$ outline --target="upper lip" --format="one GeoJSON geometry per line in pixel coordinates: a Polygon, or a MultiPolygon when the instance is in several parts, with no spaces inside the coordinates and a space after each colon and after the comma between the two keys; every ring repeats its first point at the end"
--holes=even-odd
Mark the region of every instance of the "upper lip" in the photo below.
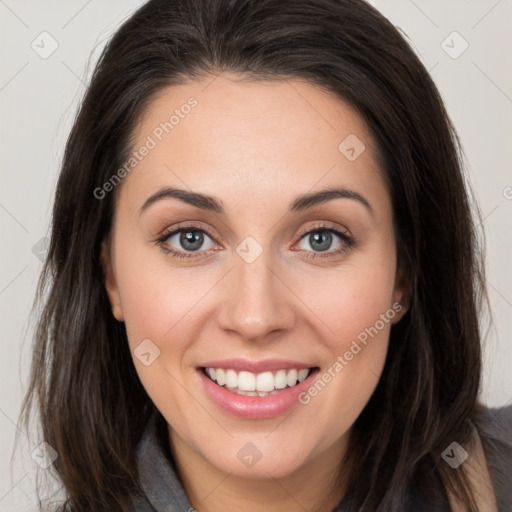
{"type": "Polygon", "coordinates": [[[315,365],[291,360],[277,359],[268,359],[255,361],[244,359],[225,359],[221,360],[209,361],[200,365],[201,368],[213,368],[232,369],[238,372],[243,371],[247,371],[253,373],[259,373],[267,371],[275,371],[283,369],[307,369],[315,367],[315,365]]]}

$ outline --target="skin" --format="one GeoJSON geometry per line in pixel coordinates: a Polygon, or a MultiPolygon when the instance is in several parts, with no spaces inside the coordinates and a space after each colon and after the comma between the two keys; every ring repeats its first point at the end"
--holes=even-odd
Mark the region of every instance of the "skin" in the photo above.
{"type": "Polygon", "coordinates": [[[350,440],[351,427],[374,391],[383,368],[392,323],[398,322],[406,311],[406,306],[306,405],[296,404],[289,412],[271,419],[241,419],[219,409],[204,391],[195,368],[204,361],[227,358],[264,359],[294,359],[326,370],[351,347],[352,342],[396,303],[406,303],[407,285],[397,265],[395,233],[390,195],[367,127],[351,107],[317,86],[299,80],[262,82],[240,80],[241,76],[225,73],[165,89],[150,105],[135,130],[135,148],[142,146],[153,130],[192,95],[199,104],[126,176],[116,190],[115,217],[110,239],[104,244],[105,283],[116,319],[124,321],[132,354],[142,340],[150,339],[161,353],[148,367],[134,357],[134,365],[147,392],[168,423],[170,444],[183,485],[192,505],[200,512],[235,510],[270,511],[331,511],[344,496],[345,488],[334,485],[334,476],[350,440]],[[224,215],[203,211],[172,197],[157,202],[139,213],[147,198],[166,185],[217,196],[227,210],[224,215]],[[166,230],[188,221],[208,232],[199,251],[186,251],[176,235],[165,242],[177,251],[196,255],[188,260],[176,260],[154,241],[166,230]],[[373,212],[354,199],[338,198],[298,213],[287,213],[288,205],[301,194],[314,192],[329,186],[343,186],[365,197],[373,212]],[[327,251],[322,252],[300,230],[314,231],[324,221],[355,238],[356,244],[339,255],[334,252],[345,243],[335,234],[327,251]],[[352,162],[337,147],[349,134],[356,134],[367,148],[352,162]],[[249,265],[235,249],[249,235],[261,246],[262,253],[249,265]],[[263,455],[253,467],[245,467],[236,454],[247,442],[253,443],[263,455]]]}

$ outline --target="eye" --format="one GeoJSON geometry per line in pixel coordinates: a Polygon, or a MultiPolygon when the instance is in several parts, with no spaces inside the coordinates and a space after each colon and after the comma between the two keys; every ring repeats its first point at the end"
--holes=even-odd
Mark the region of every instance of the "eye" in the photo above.
{"type": "Polygon", "coordinates": [[[169,253],[178,258],[195,258],[200,256],[192,253],[198,252],[203,253],[216,246],[216,244],[211,236],[204,230],[196,226],[191,225],[189,226],[181,226],[169,232],[165,232],[160,236],[156,242],[161,246],[164,251],[169,253]],[[208,238],[212,245],[204,247],[205,242],[208,238]]]}
{"type": "Polygon", "coordinates": [[[318,226],[302,234],[299,246],[307,252],[313,253],[306,256],[313,259],[336,256],[346,252],[355,245],[355,239],[346,233],[330,224],[318,226]],[[329,249],[338,237],[337,247],[333,250],[329,249]]]}

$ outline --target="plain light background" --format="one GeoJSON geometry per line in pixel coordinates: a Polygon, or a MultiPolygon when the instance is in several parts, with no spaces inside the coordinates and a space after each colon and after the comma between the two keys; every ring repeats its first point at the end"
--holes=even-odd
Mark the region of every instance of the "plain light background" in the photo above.
{"type": "MultiPolygon", "coordinates": [[[[0,512],[35,510],[34,486],[36,465],[29,454],[43,439],[27,442],[26,433],[20,431],[20,446],[11,469],[11,457],[19,409],[28,373],[32,330],[28,324],[29,314],[44,251],[54,189],[65,142],[80,98],[103,44],[126,17],[144,2],[133,0],[69,0],[65,2],[54,0],[0,0],[0,128],[1,154],[0,221],[2,242],[0,273],[1,348],[0,365],[0,512]]],[[[512,58],[512,0],[375,0],[370,2],[402,30],[437,83],[462,142],[468,161],[467,171],[479,201],[487,240],[487,281],[495,322],[485,342],[483,403],[495,407],[510,403],[512,398],[512,270],[510,264],[512,252],[512,58]]]]}

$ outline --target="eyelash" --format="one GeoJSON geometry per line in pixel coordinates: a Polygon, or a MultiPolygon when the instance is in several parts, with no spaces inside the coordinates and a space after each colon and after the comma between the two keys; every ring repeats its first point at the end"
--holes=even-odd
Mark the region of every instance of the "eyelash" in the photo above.
{"type": "MultiPolygon", "coordinates": [[[[326,255],[322,252],[314,252],[306,257],[310,259],[324,259],[343,254],[355,246],[357,242],[354,237],[350,236],[336,228],[333,224],[327,223],[321,223],[313,228],[302,230],[299,234],[299,242],[303,239],[305,235],[320,232],[328,232],[336,234],[342,240],[343,244],[341,248],[333,251],[325,251],[326,255]]],[[[176,251],[164,243],[172,236],[183,231],[190,230],[206,233],[210,238],[214,239],[214,236],[206,230],[193,224],[185,223],[171,230],[164,231],[158,238],[155,243],[160,246],[163,251],[169,254],[174,258],[181,259],[196,259],[201,256],[194,255],[205,251],[190,252],[176,251]]],[[[305,251],[310,253],[313,251],[305,251]]]]}

